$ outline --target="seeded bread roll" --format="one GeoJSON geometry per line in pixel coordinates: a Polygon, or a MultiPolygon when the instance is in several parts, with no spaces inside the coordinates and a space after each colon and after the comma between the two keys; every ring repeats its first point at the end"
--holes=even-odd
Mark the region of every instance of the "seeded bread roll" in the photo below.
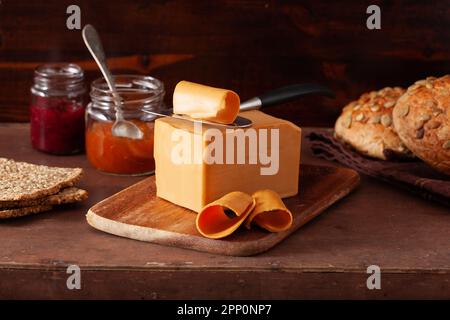
{"type": "Polygon", "coordinates": [[[335,126],[335,134],[337,138],[348,144],[361,153],[368,156],[384,160],[396,158],[403,158],[412,157],[411,153],[402,142],[398,136],[392,124],[392,111],[399,97],[403,94],[405,90],[399,87],[392,88],[387,87],[381,90],[362,94],[358,100],[352,102],[345,106],[341,115],[337,120],[335,126]]]}
{"type": "Polygon", "coordinates": [[[418,157],[436,169],[450,176],[450,74],[439,78],[430,77],[425,80],[418,81],[407,89],[407,91],[398,101],[393,112],[393,119],[395,128],[405,145],[418,157]]]}

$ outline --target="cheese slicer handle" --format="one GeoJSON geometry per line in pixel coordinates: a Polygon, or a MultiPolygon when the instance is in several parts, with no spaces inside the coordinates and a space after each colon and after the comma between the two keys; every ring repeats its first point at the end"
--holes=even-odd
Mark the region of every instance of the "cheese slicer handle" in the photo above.
{"type": "Polygon", "coordinates": [[[320,94],[329,97],[335,97],[334,92],[328,88],[318,84],[307,83],[303,84],[296,84],[283,87],[274,90],[259,96],[253,98],[241,103],[240,106],[240,111],[245,111],[254,110],[273,105],[278,104],[289,101],[301,96],[308,94],[320,94]]]}

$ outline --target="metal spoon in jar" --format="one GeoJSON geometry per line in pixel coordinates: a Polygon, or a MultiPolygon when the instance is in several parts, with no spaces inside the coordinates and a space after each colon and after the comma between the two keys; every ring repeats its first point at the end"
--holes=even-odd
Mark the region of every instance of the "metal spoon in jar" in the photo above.
{"type": "Polygon", "coordinates": [[[100,69],[112,94],[116,105],[115,110],[115,121],[112,127],[112,136],[123,137],[133,139],[142,139],[144,135],[137,125],[130,121],[126,121],[123,117],[121,106],[123,101],[116,89],[113,77],[107,66],[106,59],[102,44],[99,35],[93,26],[88,24],[82,29],[82,37],[87,47],[100,69]]]}

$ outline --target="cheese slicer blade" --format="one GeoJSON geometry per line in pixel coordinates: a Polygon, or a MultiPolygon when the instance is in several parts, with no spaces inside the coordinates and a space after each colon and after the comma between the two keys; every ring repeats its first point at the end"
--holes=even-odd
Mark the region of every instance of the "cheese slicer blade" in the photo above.
{"type": "Polygon", "coordinates": [[[205,125],[209,125],[219,127],[224,127],[233,129],[240,128],[244,128],[251,127],[252,121],[244,117],[238,116],[232,124],[225,124],[214,122],[203,120],[199,120],[191,118],[190,117],[177,114],[174,114],[172,109],[162,109],[160,110],[142,110],[146,113],[152,114],[157,116],[166,117],[170,117],[191,122],[196,123],[200,123],[205,125]]]}

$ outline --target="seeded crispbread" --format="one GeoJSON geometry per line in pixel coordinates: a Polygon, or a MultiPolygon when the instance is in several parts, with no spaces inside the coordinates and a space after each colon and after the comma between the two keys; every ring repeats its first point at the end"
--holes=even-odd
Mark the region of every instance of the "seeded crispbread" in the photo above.
{"type": "Polygon", "coordinates": [[[38,206],[33,206],[20,208],[1,210],[0,211],[0,219],[14,218],[38,213],[51,210],[53,206],[49,205],[36,205],[38,206]]]}
{"type": "Polygon", "coordinates": [[[0,203],[5,202],[25,200],[31,200],[40,198],[57,193],[64,188],[73,186],[82,176],[82,168],[68,168],[50,167],[42,165],[38,165],[22,162],[17,162],[13,160],[4,158],[0,158],[0,203]]]}
{"type": "Polygon", "coordinates": [[[87,191],[74,187],[69,187],[62,190],[56,194],[37,199],[16,201],[6,201],[0,202],[0,209],[7,209],[29,207],[37,206],[42,205],[56,205],[70,203],[79,202],[85,200],[88,196],[87,191]]]}

